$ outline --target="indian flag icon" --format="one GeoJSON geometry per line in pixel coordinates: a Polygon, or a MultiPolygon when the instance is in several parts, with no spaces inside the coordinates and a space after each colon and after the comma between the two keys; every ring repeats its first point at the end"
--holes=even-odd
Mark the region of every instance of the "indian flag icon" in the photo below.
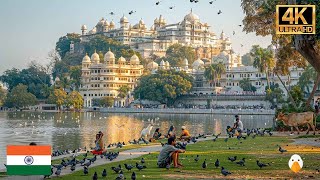
{"type": "Polygon", "coordinates": [[[22,146],[8,145],[7,148],[7,164],[6,166],[8,175],[50,175],[51,173],[51,146],[22,146]]]}

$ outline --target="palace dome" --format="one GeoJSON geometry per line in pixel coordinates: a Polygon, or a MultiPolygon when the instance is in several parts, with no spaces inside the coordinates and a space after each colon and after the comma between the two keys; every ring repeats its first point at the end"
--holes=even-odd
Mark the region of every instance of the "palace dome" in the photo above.
{"type": "Polygon", "coordinates": [[[121,56],[118,61],[119,62],[126,62],[126,59],[125,58],[121,56]]]}
{"type": "Polygon", "coordinates": [[[104,26],[109,26],[109,23],[106,19],[104,22],[104,26]]]}
{"type": "Polygon", "coordinates": [[[81,28],[81,30],[87,30],[87,26],[86,25],[82,25],[81,28]]]}
{"type": "Polygon", "coordinates": [[[137,55],[135,53],[130,59],[130,63],[133,64],[134,63],[139,64],[140,62],[140,61],[137,55]]]}
{"type": "Polygon", "coordinates": [[[106,61],[110,59],[115,59],[115,57],[114,53],[111,52],[110,49],[109,50],[104,56],[104,60],[106,61]]]}
{"type": "Polygon", "coordinates": [[[104,21],[105,21],[103,17],[97,24],[97,26],[103,26],[104,25],[104,21]]]}
{"type": "Polygon", "coordinates": [[[99,63],[100,59],[98,53],[97,55],[96,50],[94,54],[92,54],[91,58],[92,62],[94,62],[99,63]]]}
{"type": "Polygon", "coordinates": [[[88,54],[87,54],[83,57],[82,62],[90,62],[90,56],[89,58],[88,54]]]}
{"type": "Polygon", "coordinates": [[[156,62],[152,61],[153,62],[148,63],[147,68],[150,69],[157,69],[158,68],[158,64],[156,62]]]}
{"type": "Polygon", "coordinates": [[[120,18],[120,23],[124,22],[128,22],[127,16],[126,18],[124,15],[120,18]]]}
{"type": "Polygon", "coordinates": [[[115,26],[115,24],[112,20],[110,23],[110,26],[115,26]]]}
{"type": "Polygon", "coordinates": [[[196,69],[200,68],[198,67],[203,67],[204,66],[204,62],[200,59],[198,58],[197,60],[193,62],[192,67],[196,69]]]}
{"type": "Polygon", "coordinates": [[[160,65],[161,66],[165,66],[165,64],[164,60],[161,60],[160,65]]]}
{"type": "Polygon", "coordinates": [[[191,12],[184,17],[184,20],[192,22],[197,21],[199,21],[199,16],[193,13],[191,9],[191,12]]]}

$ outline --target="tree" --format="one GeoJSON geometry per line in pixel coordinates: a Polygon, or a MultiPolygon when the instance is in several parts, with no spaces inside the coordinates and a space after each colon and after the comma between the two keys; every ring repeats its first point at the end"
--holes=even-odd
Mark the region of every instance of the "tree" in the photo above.
{"type": "Polygon", "coordinates": [[[126,86],[122,86],[117,90],[119,94],[118,95],[119,98],[125,98],[128,94],[130,90],[129,86],[125,85],[126,86]]]}
{"type": "Polygon", "coordinates": [[[253,45],[251,51],[250,50],[250,54],[254,59],[253,66],[258,69],[261,73],[265,73],[266,74],[267,84],[268,89],[270,89],[270,85],[269,74],[273,69],[275,65],[274,57],[273,53],[270,49],[266,49],[261,47],[258,45],[253,45]]]}
{"type": "Polygon", "coordinates": [[[0,107],[4,105],[6,98],[6,91],[2,86],[0,83],[0,107]]]}
{"type": "Polygon", "coordinates": [[[309,88],[316,79],[316,73],[313,67],[309,65],[305,68],[305,69],[301,76],[299,78],[298,84],[303,91],[306,90],[306,93],[310,94],[310,88],[309,88]]]}
{"type": "Polygon", "coordinates": [[[292,87],[290,91],[291,94],[294,100],[298,105],[299,109],[304,102],[303,96],[303,92],[299,86],[297,85],[296,85],[292,87]]]}
{"type": "Polygon", "coordinates": [[[81,66],[71,66],[69,72],[71,80],[72,78],[71,84],[74,84],[76,90],[78,90],[80,86],[81,82],[81,66]]]}
{"type": "MultiPolygon", "coordinates": [[[[282,74],[285,75],[289,73],[289,67],[294,66],[300,67],[304,67],[306,64],[305,60],[309,62],[315,69],[317,73],[317,77],[312,91],[306,103],[309,107],[312,99],[320,81],[320,41],[319,43],[320,35],[320,24],[317,22],[316,29],[316,34],[281,35],[276,35],[275,30],[275,19],[276,10],[274,7],[278,4],[296,4],[296,0],[258,0],[254,1],[250,0],[243,0],[241,5],[246,16],[243,20],[244,27],[243,30],[248,33],[253,32],[257,35],[264,36],[271,35],[273,44],[275,45],[277,49],[276,54],[277,60],[275,72],[278,74],[282,74]]],[[[299,0],[299,4],[312,4],[316,5],[316,16],[319,20],[320,14],[320,1],[316,0],[299,0]]]]}
{"type": "Polygon", "coordinates": [[[252,85],[249,79],[250,78],[246,78],[239,81],[240,88],[244,89],[242,90],[245,91],[250,91],[254,92],[256,91],[256,87],[252,85]]]}
{"type": "Polygon", "coordinates": [[[8,94],[6,100],[5,105],[10,108],[22,108],[33,105],[37,104],[37,100],[35,96],[26,89],[28,88],[27,86],[22,84],[19,84],[13,88],[8,94]]]}
{"type": "Polygon", "coordinates": [[[285,101],[283,97],[284,97],[284,93],[280,87],[279,89],[279,84],[276,83],[275,85],[271,85],[269,90],[266,86],[266,94],[265,99],[268,101],[274,106],[277,104],[275,103],[283,103],[285,101]]]}
{"type": "Polygon", "coordinates": [[[254,58],[249,54],[251,53],[247,53],[245,54],[241,57],[242,61],[242,64],[246,66],[253,66],[254,58]]]}
{"type": "Polygon", "coordinates": [[[83,102],[84,104],[83,98],[79,92],[77,91],[72,91],[67,97],[66,104],[69,107],[73,106],[72,107],[76,110],[80,110],[83,106],[83,102]]]}
{"type": "Polygon", "coordinates": [[[61,110],[61,106],[66,104],[67,98],[67,93],[62,89],[55,89],[50,95],[48,99],[48,102],[54,104],[56,104],[59,110],[60,108],[61,110]]]}
{"type": "Polygon", "coordinates": [[[191,91],[192,85],[192,79],[189,75],[182,71],[178,71],[172,70],[168,71],[160,70],[157,74],[153,74],[142,76],[137,86],[134,91],[134,97],[137,99],[146,99],[172,105],[176,99],[182,95],[187,93],[191,91]]]}
{"type": "Polygon", "coordinates": [[[189,46],[184,46],[180,44],[173,44],[167,49],[166,53],[166,57],[160,58],[158,59],[159,63],[162,59],[169,62],[171,66],[182,66],[183,61],[185,58],[188,59],[189,64],[192,64],[196,58],[196,54],[193,48],[189,46]]]}
{"type": "Polygon", "coordinates": [[[106,97],[102,97],[100,100],[99,105],[105,107],[112,107],[114,104],[114,98],[112,97],[104,96],[106,97]]]}
{"type": "Polygon", "coordinates": [[[217,83],[218,85],[221,78],[221,75],[226,72],[225,65],[221,62],[220,62],[216,64],[212,64],[205,69],[204,75],[206,79],[211,83],[209,84],[214,84],[215,88],[216,87],[217,83]]]}
{"type": "Polygon", "coordinates": [[[73,43],[77,43],[80,42],[80,34],[72,33],[68,33],[68,34],[64,36],[59,38],[58,42],[56,44],[56,49],[62,59],[64,58],[66,54],[70,49],[71,40],[73,43]]]}

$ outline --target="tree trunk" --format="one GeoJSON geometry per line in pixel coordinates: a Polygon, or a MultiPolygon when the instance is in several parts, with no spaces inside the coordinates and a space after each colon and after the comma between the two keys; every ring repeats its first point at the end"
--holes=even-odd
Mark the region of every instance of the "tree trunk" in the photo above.
{"type": "Polygon", "coordinates": [[[270,89],[270,86],[269,73],[267,69],[266,71],[265,74],[266,72],[267,85],[267,89],[270,89]]]}
{"type": "Polygon", "coordinates": [[[310,95],[309,96],[309,97],[306,102],[306,105],[309,106],[310,106],[311,101],[313,98],[318,86],[320,82],[320,73],[317,73],[317,77],[315,82],[314,83],[313,89],[310,95]]]}
{"type": "Polygon", "coordinates": [[[282,80],[276,72],[276,74],[282,84],[286,90],[290,100],[292,103],[295,109],[298,110],[298,108],[293,98],[287,88],[282,80]]]}

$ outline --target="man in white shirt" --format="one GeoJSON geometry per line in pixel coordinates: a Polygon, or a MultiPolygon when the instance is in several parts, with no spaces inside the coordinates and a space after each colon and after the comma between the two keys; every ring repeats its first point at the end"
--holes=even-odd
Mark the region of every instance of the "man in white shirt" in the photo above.
{"type": "Polygon", "coordinates": [[[243,130],[243,124],[241,120],[240,122],[240,119],[238,115],[235,116],[236,120],[237,121],[235,121],[233,129],[236,129],[238,131],[239,135],[240,137],[243,130]]]}

